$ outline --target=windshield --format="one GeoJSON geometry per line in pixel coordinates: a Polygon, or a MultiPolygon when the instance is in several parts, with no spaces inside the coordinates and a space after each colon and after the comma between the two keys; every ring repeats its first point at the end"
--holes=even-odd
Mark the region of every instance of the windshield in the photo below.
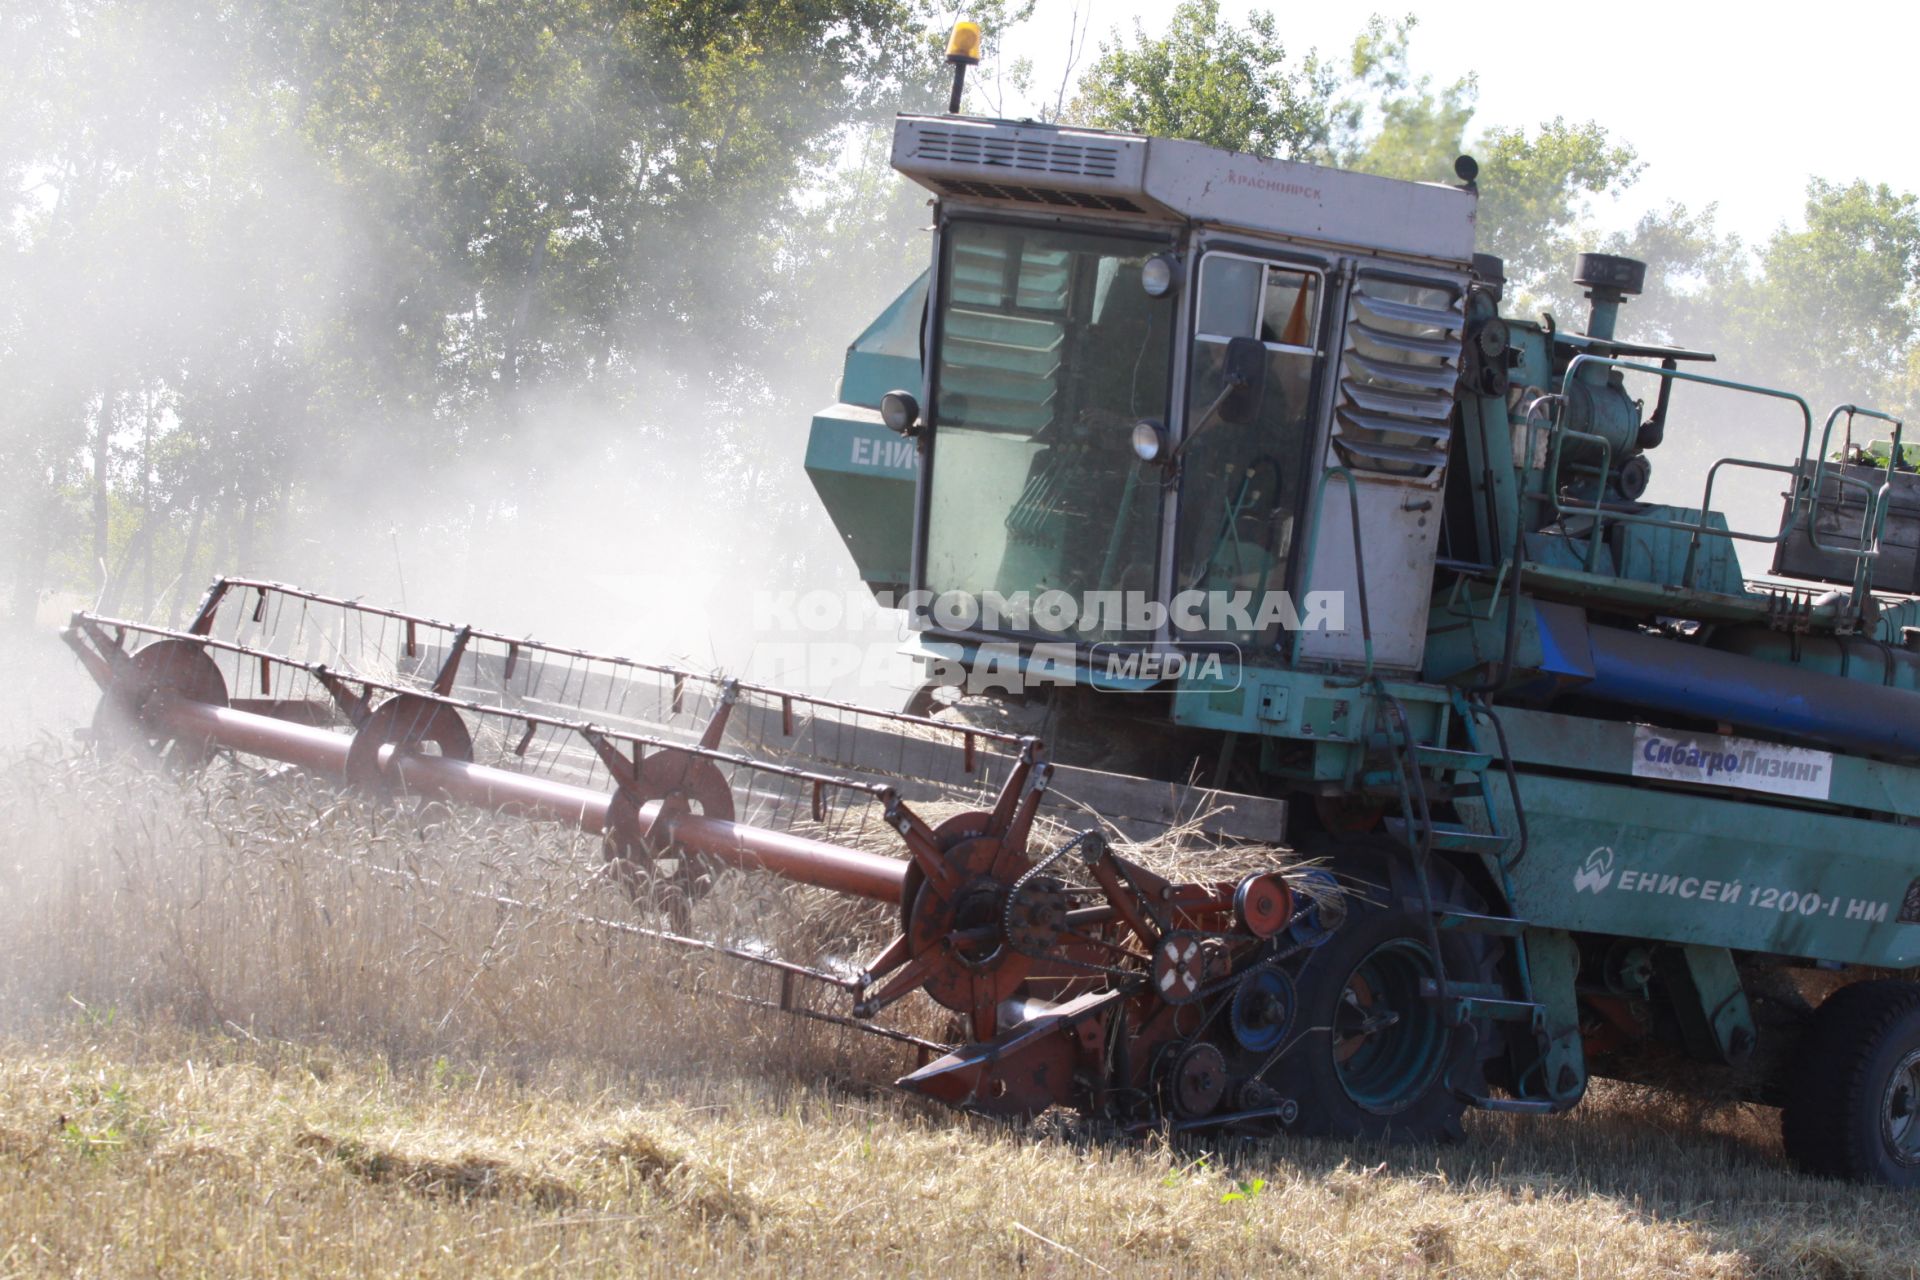
{"type": "MultiPolygon", "coordinates": [[[[1149,297],[1141,285],[1141,267],[1164,242],[1041,228],[961,222],[949,225],[945,237],[934,405],[935,427],[926,536],[925,587],[937,595],[955,594],[983,605],[989,593],[1006,600],[1063,591],[1074,603],[1070,632],[1091,641],[1129,633],[1122,618],[1085,602],[1090,593],[1127,592],[1147,600],[1154,596],[1161,490],[1160,471],[1137,461],[1130,440],[1135,422],[1166,417],[1174,296],[1149,297]]],[[[1056,609],[1047,626],[1001,625],[1000,630],[1058,631],[1063,618],[1056,609]]]]}

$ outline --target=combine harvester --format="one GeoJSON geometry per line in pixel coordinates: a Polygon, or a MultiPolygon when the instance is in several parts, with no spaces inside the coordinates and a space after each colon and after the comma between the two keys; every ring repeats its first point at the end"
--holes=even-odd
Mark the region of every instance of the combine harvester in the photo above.
{"type": "MultiPolygon", "coordinates": [[[[916,645],[947,682],[897,714],[487,633],[257,581],[222,579],[184,631],[80,613],[66,636],[105,692],[96,732],[194,765],[218,751],[282,762],[357,786],[518,812],[603,833],[613,867],[639,890],[684,904],[704,866],[749,868],[889,904],[899,932],[852,973],[733,951],[781,971],[782,1005],[918,1043],[924,1060],[903,1086],[984,1113],[1029,1115],[1062,1104],[1123,1124],[1433,1138],[1457,1133],[1464,1108],[1548,1114],[1574,1107],[1595,1073],[1781,1106],[1787,1154],[1812,1172],[1920,1188],[1920,984],[1897,974],[1920,965],[1920,497],[1892,415],[1848,404],[1818,418],[1798,395],[1704,375],[1704,353],[1620,340],[1615,321],[1645,279],[1639,262],[1584,254],[1575,272],[1592,306],[1582,332],[1502,314],[1502,264],[1474,251],[1475,173],[1463,158],[1458,186],[1402,182],[1156,139],[948,114],[898,120],[892,163],[936,199],[932,268],[850,348],[839,403],[815,418],[805,464],[867,583],[916,607],[916,645]],[[1681,425],[1674,406],[1701,384],[1792,422],[1796,453],[1714,463],[1696,508],[1646,502],[1650,452],[1681,425]],[[1169,880],[1116,850],[1107,835],[1201,815],[1218,836],[1294,848],[1308,868],[1169,880]],[[1785,494],[1779,522],[1742,530],[1712,508],[1714,484],[1735,469],[1767,473],[1785,494]],[[953,1012],[954,1043],[936,1043],[881,1019],[916,992],[953,1012]],[[1772,577],[1746,580],[1734,552],[1738,541],[1772,548],[1772,577]],[[1036,836],[1046,812],[1095,814],[1072,839],[1036,836]],[[815,1010],[794,993],[809,982],[845,993],[838,1011],[815,1010]],[[1885,454],[1852,447],[1869,421],[1883,423],[1885,454]],[[923,818],[933,798],[968,801],[958,816],[923,818]]],[[[978,33],[956,32],[954,110],[978,33]]]]}

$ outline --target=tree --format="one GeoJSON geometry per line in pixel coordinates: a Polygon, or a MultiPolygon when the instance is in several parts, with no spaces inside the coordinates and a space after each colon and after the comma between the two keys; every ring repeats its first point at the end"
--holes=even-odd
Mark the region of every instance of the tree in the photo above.
{"type": "Polygon", "coordinates": [[[217,18],[182,6],[100,3],[52,3],[11,19],[8,70],[19,77],[0,98],[0,131],[11,143],[4,166],[13,183],[6,215],[13,249],[0,267],[0,293],[15,314],[0,343],[0,380],[17,391],[1,430],[0,450],[22,464],[12,506],[22,517],[12,533],[13,612],[28,615],[43,577],[64,552],[78,584],[101,590],[100,565],[132,567],[126,548],[156,536],[165,518],[152,468],[171,402],[168,386],[193,340],[198,305],[214,290],[192,259],[199,217],[221,197],[209,184],[206,163],[223,128],[218,103],[232,104],[233,58],[217,18]],[[85,536],[72,546],[50,546],[46,531],[67,526],[76,502],[85,506],[85,536]]]}
{"type": "Polygon", "coordinates": [[[760,495],[724,474],[758,468],[770,427],[805,411],[778,400],[773,371],[817,340],[790,285],[833,256],[858,219],[820,219],[817,192],[846,140],[899,106],[931,104],[941,69],[916,0],[544,0],[477,7],[464,0],[352,0],[332,5],[191,6],[178,0],[31,0],[0,17],[0,250],[0,375],[14,391],[0,426],[0,460],[30,483],[5,513],[17,609],[64,561],[47,537],[77,513],[90,534],[64,562],[78,585],[98,586],[95,563],[142,583],[261,548],[276,526],[337,530],[305,544],[328,556],[388,519],[460,531],[460,521],[533,520],[543,476],[585,466],[606,479],[610,511],[633,503],[634,458],[591,455],[651,438],[698,457],[715,500],[752,504],[760,495]]]}
{"type": "Polygon", "coordinates": [[[1643,168],[1630,146],[1614,142],[1597,123],[1570,124],[1558,116],[1531,134],[1522,129],[1497,127],[1483,133],[1473,149],[1479,165],[1478,246],[1505,261],[1512,307],[1557,306],[1565,313],[1579,304],[1570,280],[1575,255],[1595,241],[1586,224],[1589,196],[1630,187],[1643,168]]]}
{"type": "Polygon", "coordinates": [[[1413,77],[1408,64],[1410,40],[1417,21],[1411,14],[1390,25],[1377,14],[1354,42],[1350,60],[1347,91],[1336,113],[1338,124],[1333,160],[1341,167],[1397,178],[1421,181],[1452,181],[1454,160],[1462,153],[1464,134],[1476,110],[1477,80],[1471,72],[1436,90],[1430,77],[1413,77]]]}
{"type": "Polygon", "coordinates": [[[1226,149],[1284,158],[1313,159],[1326,155],[1335,125],[1334,98],[1341,81],[1335,69],[1311,52],[1297,62],[1289,56],[1272,13],[1254,12],[1241,27],[1221,22],[1218,0],[1181,0],[1164,35],[1151,37],[1137,19],[1132,42],[1102,42],[1100,56],[1088,71],[1066,116],[1072,122],[1155,136],[1183,138],[1226,149]]]}
{"type": "Polygon", "coordinates": [[[1630,230],[1609,236],[1597,245],[1601,251],[1636,259],[1649,265],[1645,292],[1620,313],[1621,336],[1712,351],[1727,349],[1732,340],[1728,321],[1738,311],[1751,284],[1747,249],[1737,237],[1723,236],[1716,227],[1717,208],[1711,204],[1697,211],[1672,201],[1643,215],[1630,230]]]}
{"type": "Polygon", "coordinates": [[[1813,403],[1816,415],[1843,401],[1903,411],[1897,400],[1909,376],[1916,336],[1920,336],[1920,198],[1861,180],[1842,185],[1815,178],[1809,182],[1803,230],[1780,228],[1759,252],[1759,275],[1732,327],[1756,367],[1763,364],[1813,403]]]}

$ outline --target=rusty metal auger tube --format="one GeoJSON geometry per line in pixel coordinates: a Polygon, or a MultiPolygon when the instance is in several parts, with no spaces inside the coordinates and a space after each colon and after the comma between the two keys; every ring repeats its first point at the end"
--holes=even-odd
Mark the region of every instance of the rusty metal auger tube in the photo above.
{"type": "MultiPolygon", "coordinates": [[[[900,903],[908,864],[900,860],[784,833],[697,815],[684,815],[671,822],[673,840],[690,851],[740,869],[761,870],[801,883],[891,903],[900,903]]],[[[612,796],[592,789],[455,760],[415,754],[386,745],[379,752],[380,771],[408,792],[575,825],[595,835],[604,832],[612,796]]],[[[182,699],[154,711],[155,726],[183,739],[199,740],[291,764],[328,778],[345,779],[351,738],[330,731],[182,699]]],[[[660,814],[660,801],[641,808],[642,823],[649,826],[660,814]]]]}

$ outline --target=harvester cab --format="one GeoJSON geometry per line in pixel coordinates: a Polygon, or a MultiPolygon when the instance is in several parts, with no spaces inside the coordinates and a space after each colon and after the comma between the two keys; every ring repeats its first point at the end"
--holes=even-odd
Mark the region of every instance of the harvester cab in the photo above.
{"type": "MultiPolygon", "coordinates": [[[[1193,143],[954,117],[902,117],[895,132],[894,167],[938,196],[934,268],[896,304],[893,323],[919,298],[924,364],[914,385],[915,493],[901,473],[860,490],[820,488],[853,548],[911,546],[910,600],[928,639],[970,645],[993,640],[1066,646],[1083,678],[1126,680],[1144,655],[1185,652],[1190,646],[1240,646],[1254,662],[1278,653],[1333,669],[1418,670],[1441,523],[1458,357],[1473,263],[1474,193],[1220,151],[1193,143]],[[1307,601],[1345,601],[1365,578],[1376,633],[1336,611],[1320,627],[1286,630],[1307,601]],[[891,509],[894,538],[860,540],[880,509],[891,509]]],[[[808,461],[817,482],[862,468],[876,453],[874,405],[840,404],[816,416],[808,461]]],[[[902,576],[885,554],[860,560],[864,578],[884,592],[902,576]]],[[[849,356],[847,388],[863,386],[875,349],[863,339],[849,356]]]]}
{"type": "MultiPolygon", "coordinates": [[[[984,1113],[1019,1116],[1067,1105],[1124,1128],[1230,1129],[1427,1138],[1455,1135],[1467,1108],[1545,1114],[1573,1107],[1595,1073],[1780,1105],[1788,1155],[1812,1171],[1920,1187],[1920,984],[1892,976],[1920,965],[1920,601],[1914,597],[1920,517],[1897,414],[1849,403],[1818,419],[1800,395],[1705,373],[1707,354],[1620,338],[1618,312],[1645,284],[1641,263],[1589,253],[1574,266],[1592,306],[1581,333],[1503,313],[1502,264],[1475,251],[1475,173],[1463,159],[1454,185],[1398,181],[1153,138],[951,114],[898,120],[893,165],[935,197],[932,264],[851,345],[837,403],[814,417],[805,466],[867,584],[914,614],[914,646],[937,678],[901,712],[516,638],[253,579],[220,579],[187,629],[80,613],[66,636],[104,691],[95,739],[192,765],[281,760],[385,798],[425,796],[572,824],[603,837],[609,877],[661,918],[635,928],[776,973],[779,1007],[903,1041],[922,1055],[902,1086],[984,1113]],[[701,898],[715,868],[765,872],[885,904],[889,938],[860,959],[785,958],[701,931],[701,898]],[[1788,456],[1715,462],[1693,506],[1648,501],[1649,458],[1697,385],[1785,416],[1799,444],[1788,456]],[[1781,518],[1737,525],[1714,507],[1714,485],[1737,471],[1781,485],[1781,518]],[[1738,543],[1773,552],[1771,576],[1744,573],[1738,543]],[[949,1019],[892,1020],[915,1003],[949,1019]]],[[[956,102],[978,43],[955,38],[956,102]]]]}

